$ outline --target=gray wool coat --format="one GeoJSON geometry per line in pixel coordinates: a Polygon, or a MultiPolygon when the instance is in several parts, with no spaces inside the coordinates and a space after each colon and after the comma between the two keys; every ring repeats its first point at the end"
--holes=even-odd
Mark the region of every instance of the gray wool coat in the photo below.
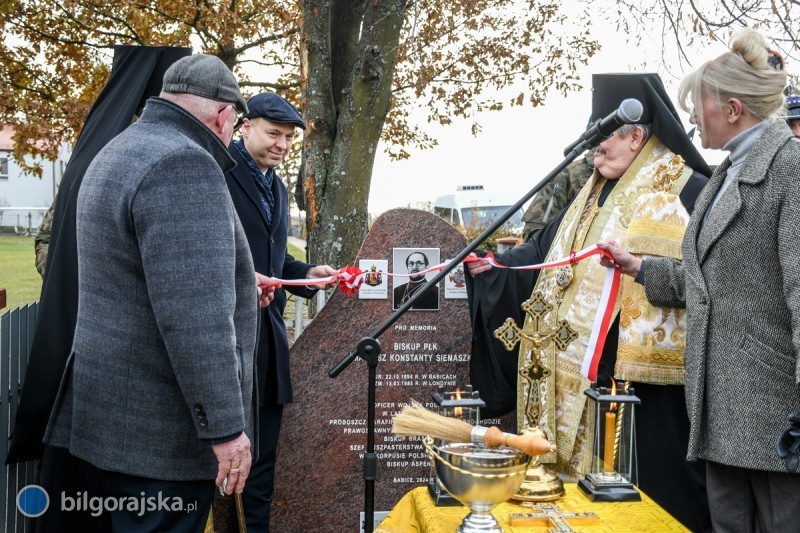
{"type": "Polygon", "coordinates": [[[102,469],[162,480],[213,480],[218,468],[209,440],[246,431],[253,440],[254,358],[258,309],[254,270],[247,240],[230,199],[223,173],[235,165],[223,143],[207,128],[186,111],[166,100],[150,99],[141,118],[113,140],[96,156],[87,171],[78,196],[77,234],[79,281],[79,303],[73,348],[45,436],[45,443],[62,447],[102,469]]]}
{"type": "Polygon", "coordinates": [[[687,459],[701,458],[728,465],[759,470],[785,472],[785,464],[777,455],[776,442],[781,432],[788,427],[787,415],[800,410],[800,245],[800,145],[783,121],[775,121],[754,144],[736,177],[717,204],[701,233],[703,218],[721,184],[730,163],[728,158],[718,167],[697,201],[682,244],[683,263],[664,259],[645,259],[642,277],[648,299],[656,305],[687,308],[687,338],[684,358],[686,400],[691,426],[687,459]]]}

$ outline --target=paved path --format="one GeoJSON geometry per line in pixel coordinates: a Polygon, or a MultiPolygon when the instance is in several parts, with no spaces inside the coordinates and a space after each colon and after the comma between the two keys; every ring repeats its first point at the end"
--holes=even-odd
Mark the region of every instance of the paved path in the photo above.
{"type": "Polygon", "coordinates": [[[290,236],[289,235],[287,239],[290,244],[304,251],[306,251],[306,247],[307,245],[306,241],[297,237],[290,236]]]}

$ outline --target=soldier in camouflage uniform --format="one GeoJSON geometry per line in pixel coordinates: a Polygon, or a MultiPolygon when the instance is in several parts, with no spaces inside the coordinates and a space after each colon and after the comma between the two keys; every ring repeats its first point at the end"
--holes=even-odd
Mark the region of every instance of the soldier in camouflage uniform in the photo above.
{"type": "Polygon", "coordinates": [[[551,182],[535,195],[523,217],[525,224],[523,231],[523,237],[526,241],[544,227],[549,220],[569,205],[594,172],[594,151],[587,151],[584,157],[575,160],[556,176],[551,182]]]}
{"type": "Polygon", "coordinates": [[[55,205],[55,200],[46,213],[39,227],[34,241],[35,247],[35,264],[40,276],[44,277],[44,275],[47,259],[55,205]]]}

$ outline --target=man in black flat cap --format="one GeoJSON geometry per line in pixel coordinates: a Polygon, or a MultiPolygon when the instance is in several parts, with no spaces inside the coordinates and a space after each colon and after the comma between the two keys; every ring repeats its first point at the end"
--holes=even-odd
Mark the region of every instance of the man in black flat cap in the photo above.
{"type": "MultiPolygon", "coordinates": [[[[598,311],[607,270],[594,258],[577,264],[539,272],[493,269],[486,261],[470,263],[468,285],[473,331],[471,367],[472,382],[487,403],[486,416],[498,416],[516,408],[518,426],[539,425],[558,446],[558,452],[542,458],[542,462],[553,463],[563,478],[574,481],[589,470],[595,431],[583,392],[589,385],[590,342],[594,318],[598,311]],[[494,335],[508,316],[521,326],[526,318],[519,305],[527,299],[549,310],[538,321],[528,320],[529,325],[553,331],[566,322],[575,336],[559,337],[560,343],[536,340],[530,330],[516,352],[509,352],[494,335]],[[547,374],[533,364],[531,355],[537,350],[547,374]],[[538,387],[540,395],[530,394],[533,386],[538,387]],[[528,401],[541,410],[529,409],[528,401]]],[[[620,242],[630,253],[679,258],[684,231],[697,197],[711,171],[693,147],[657,74],[602,74],[593,76],[593,120],[600,120],[616,110],[624,99],[637,98],[645,108],[640,123],[624,125],[594,150],[594,173],[574,201],[527,242],[495,257],[501,264],[516,266],[560,259],[604,239],[620,242]]],[[[636,409],[636,440],[638,456],[638,486],[694,532],[710,529],[703,463],[686,463],[689,423],[685,405],[683,358],[686,331],[684,310],[651,307],[641,287],[628,278],[619,285],[617,316],[609,329],[596,374],[598,384],[611,387],[611,377],[630,383],[643,402],[636,409]]]]}
{"type": "MultiPolygon", "coordinates": [[[[226,181],[237,212],[245,230],[256,270],[275,278],[290,279],[327,277],[337,272],[328,265],[311,265],[295,259],[287,252],[289,213],[287,189],[275,171],[290,149],[298,127],[305,130],[306,124],[299,112],[285,99],[274,93],[261,93],[248,100],[248,112],[241,118],[241,138],[229,144],[229,152],[236,162],[236,167],[226,174],[226,181]]],[[[283,316],[286,300],[284,288],[278,288],[271,306],[262,310],[257,353],[257,379],[259,395],[259,435],[258,452],[243,495],[244,508],[248,531],[269,531],[270,504],[273,498],[276,449],[281,421],[283,405],[292,402],[288,341],[283,316]]],[[[311,298],[317,290],[304,287],[286,287],[296,296],[311,298]]]]}

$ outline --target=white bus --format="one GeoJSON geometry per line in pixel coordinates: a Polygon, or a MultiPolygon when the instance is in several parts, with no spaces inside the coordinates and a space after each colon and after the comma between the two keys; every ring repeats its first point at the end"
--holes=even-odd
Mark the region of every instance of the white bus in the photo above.
{"type": "MultiPolygon", "coordinates": [[[[437,198],[434,205],[434,214],[443,218],[452,225],[484,229],[491,224],[510,207],[518,201],[520,197],[508,192],[491,192],[484,189],[483,185],[459,185],[456,190],[455,194],[444,195],[437,198]]],[[[522,218],[524,213],[523,209],[519,209],[509,220],[506,224],[512,232],[521,234],[524,225],[522,218]]]]}

